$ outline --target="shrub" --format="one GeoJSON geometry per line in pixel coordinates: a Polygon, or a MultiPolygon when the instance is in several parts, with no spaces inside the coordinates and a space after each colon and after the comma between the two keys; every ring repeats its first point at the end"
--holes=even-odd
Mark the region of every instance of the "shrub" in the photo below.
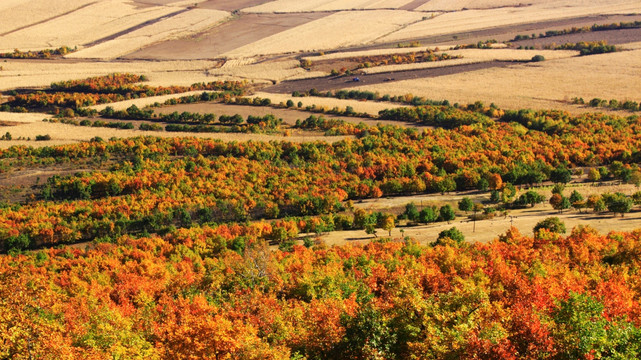
{"type": "Polygon", "coordinates": [[[538,62],[545,61],[545,60],[544,56],[540,55],[536,55],[532,57],[531,61],[534,62],[538,62]]]}

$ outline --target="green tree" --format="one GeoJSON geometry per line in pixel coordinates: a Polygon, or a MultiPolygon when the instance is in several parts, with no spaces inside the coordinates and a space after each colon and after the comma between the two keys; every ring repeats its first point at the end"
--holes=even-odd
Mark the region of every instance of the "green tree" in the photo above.
{"type": "Polygon", "coordinates": [[[533,207],[537,204],[542,203],[545,199],[545,197],[539,193],[533,190],[530,190],[520,196],[518,202],[524,205],[527,204],[533,207]]]}
{"type": "Polygon", "coordinates": [[[345,334],[335,350],[337,352],[329,358],[358,359],[392,359],[397,357],[393,352],[393,348],[396,343],[397,336],[386,320],[381,312],[370,305],[362,306],[355,317],[346,316],[342,318],[341,322],[345,330],[345,334]]]}
{"type": "Polygon", "coordinates": [[[557,217],[549,217],[537,223],[533,229],[533,231],[536,235],[540,229],[545,229],[551,232],[558,233],[565,233],[566,229],[565,224],[557,217]]]}
{"type": "Polygon", "coordinates": [[[559,345],[560,359],[628,359],[639,358],[641,350],[641,332],[635,325],[623,319],[609,319],[604,316],[605,306],[590,295],[571,292],[567,299],[560,301],[558,308],[553,314],[553,319],[557,325],[553,330],[553,335],[559,345]]]}
{"type": "Polygon", "coordinates": [[[442,244],[444,239],[449,239],[453,240],[458,243],[462,243],[465,239],[463,233],[455,227],[445,230],[441,231],[438,236],[437,240],[435,244],[438,245],[438,244],[442,244]]]}
{"type": "Polygon", "coordinates": [[[437,214],[434,207],[427,207],[423,209],[422,209],[419,214],[419,222],[424,223],[428,223],[436,221],[438,218],[437,214]]]}
{"type": "Polygon", "coordinates": [[[406,204],[405,211],[403,214],[403,216],[410,220],[415,221],[419,219],[420,214],[416,206],[413,202],[409,202],[411,203],[406,204]]]}
{"type": "Polygon", "coordinates": [[[448,204],[446,204],[439,209],[439,213],[441,221],[451,221],[455,219],[455,212],[453,208],[448,204]]]}
{"type": "Polygon", "coordinates": [[[623,218],[625,213],[630,212],[633,203],[632,199],[621,193],[617,193],[610,196],[604,196],[607,209],[615,214],[620,213],[623,218]]]}
{"type": "Polygon", "coordinates": [[[474,205],[473,201],[469,198],[468,197],[464,197],[463,199],[458,202],[458,206],[459,210],[467,212],[473,210],[474,205]]]}
{"type": "Polygon", "coordinates": [[[571,203],[573,203],[584,200],[584,197],[576,190],[574,190],[571,194],[569,199],[571,203]]]}
{"type": "Polygon", "coordinates": [[[550,180],[556,183],[566,183],[570,182],[572,176],[570,170],[569,170],[564,166],[559,166],[551,172],[550,176],[550,180]]]}

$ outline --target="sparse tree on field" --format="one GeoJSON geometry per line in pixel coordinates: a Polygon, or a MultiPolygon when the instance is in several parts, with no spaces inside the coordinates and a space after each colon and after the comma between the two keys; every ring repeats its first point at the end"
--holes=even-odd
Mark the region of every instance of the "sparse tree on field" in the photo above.
{"type": "Polygon", "coordinates": [[[533,231],[536,235],[541,229],[545,229],[551,232],[558,233],[565,233],[566,229],[565,224],[557,217],[549,217],[537,223],[533,229],[533,231]]]}
{"type": "Polygon", "coordinates": [[[388,231],[389,232],[388,234],[391,238],[391,232],[393,228],[394,230],[395,224],[395,220],[393,215],[389,214],[385,216],[382,222],[382,227],[383,229],[388,231]]]}
{"type": "Polygon", "coordinates": [[[460,201],[458,202],[458,206],[459,210],[467,212],[472,210],[474,208],[474,204],[472,200],[467,197],[465,197],[460,201]]]}
{"type": "Polygon", "coordinates": [[[601,175],[599,171],[595,168],[591,168],[588,173],[588,177],[589,181],[593,182],[593,183],[601,180],[601,175]]]}

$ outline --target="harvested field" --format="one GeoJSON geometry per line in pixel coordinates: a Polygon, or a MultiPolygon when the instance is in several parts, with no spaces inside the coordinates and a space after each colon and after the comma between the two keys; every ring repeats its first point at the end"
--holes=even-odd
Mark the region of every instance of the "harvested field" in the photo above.
{"type": "Polygon", "coordinates": [[[224,64],[221,68],[215,68],[208,71],[208,75],[228,79],[243,79],[262,80],[273,83],[292,78],[300,78],[319,77],[326,76],[327,72],[315,71],[308,71],[300,67],[300,62],[295,60],[275,61],[266,62],[255,64],[242,65],[236,66],[232,63],[237,60],[230,60],[224,64]]]}
{"type": "Polygon", "coordinates": [[[22,123],[30,123],[42,121],[44,119],[48,119],[52,117],[52,116],[48,114],[34,113],[18,113],[4,112],[0,112],[0,121],[5,122],[17,124],[22,123]]]}
{"type": "Polygon", "coordinates": [[[241,10],[250,7],[257,6],[271,1],[273,0],[208,0],[198,5],[200,8],[213,9],[227,11],[232,12],[230,11],[241,10]]]}
{"type": "Polygon", "coordinates": [[[294,13],[303,12],[333,11],[346,10],[375,9],[397,9],[414,1],[412,0],[354,0],[347,2],[343,0],[307,0],[303,1],[297,0],[275,0],[262,5],[244,9],[245,12],[261,13],[284,12],[290,12],[294,13]]]}
{"type": "Polygon", "coordinates": [[[132,61],[104,62],[62,59],[45,61],[35,60],[8,60],[2,63],[2,70],[0,78],[0,90],[5,90],[24,87],[47,87],[53,82],[97,76],[117,72],[122,73],[129,72],[148,76],[150,80],[147,84],[154,86],[161,85],[190,85],[197,82],[207,82],[217,80],[207,75],[207,70],[217,66],[218,61],[172,61],[160,62],[132,61]]]}
{"type": "Polygon", "coordinates": [[[8,148],[15,145],[22,145],[38,147],[67,144],[87,141],[97,136],[106,140],[112,137],[123,138],[142,136],[172,137],[192,137],[218,139],[225,141],[265,141],[278,140],[296,142],[321,141],[330,142],[340,141],[347,136],[335,136],[311,135],[307,132],[296,133],[291,136],[258,134],[230,133],[182,133],[158,131],[125,130],[96,127],[84,127],[65,124],[44,122],[35,122],[28,124],[24,124],[8,127],[0,127],[0,132],[9,131],[14,139],[20,138],[32,140],[22,140],[0,141],[0,148],[8,148]],[[52,140],[44,141],[34,141],[36,135],[50,135],[52,140]]]}
{"type": "MultiPolygon", "coordinates": [[[[321,18],[328,15],[320,12],[319,14],[243,14],[232,20],[196,35],[162,42],[128,54],[123,58],[134,59],[179,60],[217,58],[240,47],[251,44],[265,38],[321,18]]],[[[246,54],[251,57],[254,54],[246,54]]]]}
{"type": "MultiPolygon", "coordinates": [[[[612,4],[559,8],[556,4],[545,6],[543,4],[516,8],[502,8],[483,10],[467,10],[441,14],[430,19],[415,23],[378,40],[378,42],[387,43],[397,42],[412,39],[421,39],[438,35],[449,35],[451,40],[456,33],[466,33],[485,29],[505,27],[523,24],[533,24],[541,22],[552,21],[582,17],[609,14],[638,13],[641,9],[641,3],[621,0],[612,4]]],[[[559,26],[563,28],[570,26],[559,26]]]]}
{"type": "Polygon", "coordinates": [[[123,101],[107,104],[103,104],[91,106],[88,108],[94,109],[100,111],[104,109],[109,106],[116,110],[124,110],[128,108],[133,105],[135,105],[140,108],[156,103],[156,102],[163,103],[167,100],[176,98],[184,96],[188,96],[202,94],[204,91],[191,91],[189,92],[181,93],[165,95],[149,97],[134,99],[123,101]]]}
{"type": "Polygon", "coordinates": [[[557,45],[568,43],[605,41],[610,45],[618,45],[638,42],[641,38],[641,28],[635,29],[625,29],[605,31],[598,31],[572,34],[525,40],[511,42],[516,46],[533,46],[537,48],[542,48],[548,45],[556,44],[557,45]]]}
{"type": "MultiPolygon", "coordinates": [[[[320,91],[336,90],[340,89],[351,88],[360,85],[359,88],[368,89],[376,85],[376,90],[382,94],[393,93],[386,89],[398,89],[399,85],[399,81],[411,79],[415,81],[426,83],[426,78],[432,78],[455,74],[465,74],[474,71],[498,67],[508,67],[514,63],[509,62],[481,62],[444,67],[440,67],[390,73],[379,73],[358,75],[360,81],[354,82],[352,76],[341,76],[299,80],[285,81],[273,86],[268,86],[262,90],[266,92],[277,93],[291,93],[294,91],[304,92],[314,88],[320,91]]],[[[404,94],[412,91],[407,90],[404,94]]]]}
{"type": "Polygon", "coordinates": [[[524,4],[521,0],[486,0],[482,1],[474,0],[429,0],[423,5],[417,8],[417,10],[424,11],[459,11],[467,9],[488,9],[506,7],[527,7],[529,6],[550,3],[550,0],[531,0],[524,4]]]}
{"type": "Polygon", "coordinates": [[[451,102],[471,103],[478,100],[488,103],[494,102],[498,107],[513,109],[529,108],[542,109],[556,108],[571,111],[575,113],[595,110],[591,108],[568,105],[567,101],[574,97],[616,99],[637,99],[641,91],[641,65],[638,61],[641,50],[629,51],[553,60],[538,63],[516,64],[508,66],[480,69],[473,72],[461,72],[429,79],[408,80],[384,84],[369,85],[365,83],[356,89],[374,91],[394,95],[402,95],[408,93],[435,99],[447,99],[451,102]]]}
{"type": "MultiPolygon", "coordinates": [[[[66,45],[71,47],[84,45],[120,32],[163,17],[181,9],[175,7],[161,6],[138,8],[132,3],[125,0],[107,0],[94,2],[87,6],[79,8],[75,11],[23,28],[0,37],[0,52],[12,51],[16,48],[23,50],[50,48],[66,45]]],[[[15,14],[23,21],[29,18],[28,14],[19,13],[15,14]]],[[[3,19],[13,17],[12,12],[3,13],[3,19]]]]}
{"type": "Polygon", "coordinates": [[[53,2],[48,0],[3,0],[0,4],[0,10],[3,15],[0,25],[0,36],[5,36],[11,33],[37,24],[46,22],[65,15],[65,14],[73,12],[97,2],[96,0],[74,0],[53,2]]]}
{"type": "Polygon", "coordinates": [[[290,99],[296,103],[299,101],[303,103],[303,107],[315,105],[319,107],[323,106],[329,108],[337,107],[343,109],[347,106],[352,106],[355,112],[366,113],[377,117],[379,111],[386,109],[400,107],[400,105],[391,103],[353,100],[345,100],[332,98],[318,97],[291,97],[291,94],[280,94],[274,93],[260,92],[253,95],[263,98],[269,98],[274,103],[285,102],[290,99]]]}
{"type": "Polygon", "coordinates": [[[432,0],[414,0],[406,4],[399,8],[399,10],[408,10],[413,11],[411,10],[416,10],[423,5],[432,0]]]}
{"type": "Polygon", "coordinates": [[[484,49],[463,49],[461,50],[452,50],[447,53],[453,56],[462,56],[463,58],[443,61],[396,65],[381,66],[359,70],[366,74],[372,74],[393,72],[414,70],[446,67],[466,64],[470,64],[497,61],[527,61],[536,55],[543,55],[547,60],[572,57],[579,54],[575,51],[532,50],[493,49],[492,50],[484,49]]]}
{"type": "Polygon", "coordinates": [[[243,57],[267,54],[278,54],[305,51],[311,51],[329,49],[366,44],[397,30],[409,24],[420,20],[425,14],[405,11],[377,10],[372,11],[352,12],[339,12],[294,28],[290,29],[228,52],[223,55],[230,57],[243,57]]]}
{"type": "Polygon", "coordinates": [[[392,48],[376,49],[356,51],[351,51],[333,52],[328,54],[313,56],[308,56],[301,58],[304,60],[309,60],[313,62],[321,62],[325,61],[349,58],[353,57],[376,56],[394,54],[404,54],[431,50],[435,50],[435,46],[419,46],[421,47],[398,48],[392,48]]]}
{"type": "MultiPolygon", "coordinates": [[[[284,123],[288,125],[294,125],[297,120],[303,120],[312,115],[317,116],[322,116],[327,119],[341,119],[347,122],[357,124],[361,122],[371,126],[374,126],[380,123],[395,123],[392,121],[383,121],[366,118],[339,116],[328,114],[321,114],[293,109],[281,109],[269,107],[257,106],[246,106],[218,103],[199,103],[195,104],[183,104],[168,106],[156,109],[157,113],[166,114],[176,111],[180,113],[185,111],[199,113],[203,114],[208,113],[213,113],[218,116],[223,115],[232,115],[239,114],[245,118],[249,115],[260,116],[271,114],[278,118],[282,118],[284,123]]],[[[416,126],[413,124],[407,124],[404,122],[395,122],[402,125],[416,126]]],[[[296,103],[298,98],[292,98],[296,103]]]]}
{"type": "Polygon", "coordinates": [[[131,52],[151,44],[164,40],[179,37],[189,36],[220,23],[229,17],[229,13],[217,10],[199,9],[192,9],[175,15],[127,33],[110,40],[102,42],[90,47],[68,55],[67,58],[83,58],[112,59],[131,52]]]}

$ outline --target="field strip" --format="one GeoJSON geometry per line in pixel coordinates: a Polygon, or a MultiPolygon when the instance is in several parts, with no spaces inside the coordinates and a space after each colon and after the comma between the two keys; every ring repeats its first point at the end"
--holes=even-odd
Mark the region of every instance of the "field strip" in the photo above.
{"type": "Polygon", "coordinates": [[[159,18],[176,11],[174,7],[161,6],[144,8],[137,8],[126,0],[104,0],[78,10],[70,14],[0,37],[0,49],[7,49],[11,52],[14,48],[29,50],[56,47],[65,45],[72,47],[89,43],[97,39],[101,39],[150,20],[159,18]]]}
{"type": "Polygon", "coordinates": [[[423,46],[418,47],[402,48],[392,48],[378,49],[355,51],[335,52],[323,55],[302,57],[303,60],[318,61],[341,59],[349,58],[353,57],[376,56],[394,54],[399,54],[416,53],[430,50],[433,51],[438,48],[440,50],[447,50],[451,47],[423,46]]]}
{"type": "Polygon", "coordinates": [[[462,56],[462,58],[441,61],[393,65],[387,65],[361,69],[364,74],[375,74],[391,72],[406,71],[435,68],[440,68],[452,66],[497,61],[527,61],[536,55],[542,55],[547,60],[566,58],[577,56],[579,53],[575,51],[539,50],[492,49],[491,49],[463,49],[448,51],[447,53],[453,56],[462,56]]]}
{"type": "Polygon", "coordinates": [[[339,0],[307,0],[303,1],[297,0],[276,0],[257,6],[243,9],[243,12],[252,13],[263,13],[286,12],[294,13],[299,12],[337,11],[346,10],[386,9],[397,9],[414,1],[412,0],[353,0],[349,1],[339,0]]]}
{"type": "Polygon", "coordinates": [[[52,17],[23,26],[20,27],[4,33],[0,33],[0,37],[8,35],[30,27],[45,23],[65,16],[73,13],[82,9],[93,5],[98,3],[98,1],[96,1],[91,3],[85,4],[75,9],[66,12],[61,14],[58,14],[52,17]]]}
{"type": "Polygon", "coordinates": [[[3,69],[0,73],[0,90],[7,90],[24,87],[45,87],[54,82],[104,75],[111,73],[133,73],[141,75],[146,75],[149,79],[148,86],[166,86],[175,85],[188,86],[198,82],[208,82],[218,80],[206,74],[207,69],[213,68],[219,63],[215,61],[198,60],[188,61],[130,61],[106,62],[75,60],[53,60],[49,61],[33,60],[8,60],[2,63],[3,69]]]}
{"type": "Polygon", "coordinates": [[[386,109],[401,107],[401,105],[383,102],[363,101],[348,99],[342,99],[319,97],[293,97],[289,94],[281,94],[261,92],[257,92],[251,97],[269,98],[272,102],[277,104],[281,102],[285,103],[286,101],[291,99],[294,103],[301,102],[303,107],[315,105],[318,107],[326,107],[330,109],[336,107],[343,109],[348,106],[351,106],[355,112],[364,113],[377,116],[379,111],[386,109]]]}
{"type": "Polygon", "coordinates": [[[641,3],[637,1],[635,3],[628,1],[621,1],[617,3],[606,6],[605,5],[556,7],[550,5],[542,4],[525,7],[490,9],[486,10],[468,10],[446,13],[424,21],[411,25],[388,36],[379,40],[379,42],[394,42],[431,36],[470,32],[477,30],[529,23],[533,23],[594,15],[613,14],[620,14],[641,12],[641,3]]]}
{"type": "Polygon", "coordinates": [[[144,28],[144,27],[153,25],[159,22],[167,19],[181,14],[190,10],[186,9],[181,9],[175,12],[159,17],[160,18],[151,19],[143,23],[134,26],[103,38],[95,40],[89,43],[83,45],[83,47],[88,48],[99,44],[108,41],[113,40],[126,35],[137,30],[144,28]]]}
{"type": "Polygon", "coordinates": [[[183,133],[159,131],[125,130],[100,127],[93,127],[77,126],[66,124],[45,122],[42,121],[2,128],[10,132],[14,140],[20,138],[32,140],[22,140],[0,141],[0,148],[5,149],[15,145],[23,145],[37,147],[60,145],[88,141],[95,137],[100,137],[106,140],[113,137],[120,138],[127,138],[143,136],[151,136],[167,138],[173,138],[192,137],[210,139],[218,139],[229,142],[236,141],[280,141],[299,142],[322,141],[331,143],[345,139],[350,136],[329,136],[305,134],[287,136],[279,135],[232,133],[183,133]],[[37,135],[51,135],[51,140],[46,141],[33,141],[37,135]]]}
{"type": "Polygon", "coordinates": [[[203,93],[203,90],[196,91],[192,91],[181,93],[172,94],[157,96],[147,97],[122,101],[106,104],[101,104],[88,107],[95,110],[100,111],[104,109],[109,106],[116,110],[124,110],[128,108],[133,105],[135,105],[140,108],[156,103],[156,102],[163,103],[167,100],[184,96],[198,95],[203,93]]]}
{"type": "Polygon", "coordinates": [[[39,122],[44,119],[48,119],[53,117],[49,114],[39,113],[18,113],[4,112],[0,112],[0,121],[6,121],[16,123],[30,123],[39,122]]]}
{"type": "Polygon", "coordinates": [[[230,17],[230,13],[216,10],[200,9],[193,9],[191,10],[182,10],[172,14],[159,20],[118,37],[68,55],[67,58],[86,58],[109,59],[130,53],[143,47],[161,41],[178,37],[191,35],[203,30],[211,27],[230,17]]]}
{"type": "Polygon", "coordinates": [[[369,42],[383,34],[386,34],[407,24],[422,18],[422,14],[404,11],[373,10],[364,12],[353,12],[349,11],[339,12],[268,37],[225,53],[224,56],[235,58],[240,57],[247,57],[262,54],[272,54],[291,53],[301,51],[316,51],[326,49],[335,49],[341,47],[359,45],[369,42]],[[360,31],[353,31],[356,27],[360,31]]]}

